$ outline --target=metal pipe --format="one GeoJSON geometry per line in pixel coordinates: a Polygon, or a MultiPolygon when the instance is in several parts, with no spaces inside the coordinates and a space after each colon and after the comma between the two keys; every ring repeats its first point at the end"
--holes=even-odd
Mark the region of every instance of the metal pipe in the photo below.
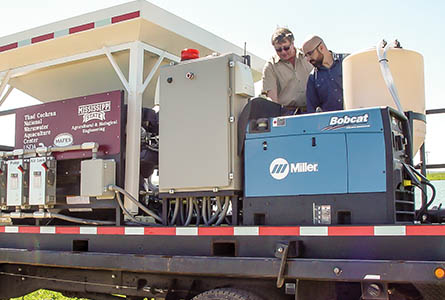
{"type": "Polygon", "coordinates": [[[0,213],[1,218],[2,217],[14,219],[27,219],[25,218],[43,219],[56,218],[75,223],[85,224],[92,225],[114,225],[115,223],[114,221],[110,221],[92,220],[68,216],[56,213],[46,212],[41,211],[32,213],[24,213],[20,211],[8,213],[0,213]]]}

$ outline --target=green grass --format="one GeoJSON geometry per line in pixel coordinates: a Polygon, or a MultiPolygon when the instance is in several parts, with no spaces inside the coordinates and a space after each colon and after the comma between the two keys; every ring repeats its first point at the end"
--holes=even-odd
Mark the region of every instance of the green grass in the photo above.
{"type": "Polygon", "coordinates": [[[436,172],[432,173],[427,173],[427,178],[430,180],[445,180],[445,172],[436,172]]]}
{"type": "Polygon", "coordinates": [[[80,299],[84,299],[82,298],[69,298],[62,295],[61,293],[57,292],[50,291],[42,289],[41,289],[34,292],[19,298],[13,298],[10,300],[63,300],[80,299]]]}
{"type": "MultiPolygon", "coordinates": [[[[22,297],[14,298],[9,299],[12,300],[89,300],[85,298],[71,298],[63,296],[60,292],[55,292],[47,290],[41,289],[36,291],[22,297]]],[[[149,298],[144,298],[144,300],[150,300],[149,298]]],[[[122,299],[123,299],[125,300],[125,299],[124,295],[122,299]]],[[[154,300],[153,297],[151,300],[154,300]]],[[[117,296],[119,295],[114,295],[117,296]]]]}

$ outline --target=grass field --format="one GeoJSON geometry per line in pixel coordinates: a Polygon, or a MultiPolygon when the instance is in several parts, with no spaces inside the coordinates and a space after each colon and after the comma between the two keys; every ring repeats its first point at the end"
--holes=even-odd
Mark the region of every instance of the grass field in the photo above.
{"type": "MultiPolygon", "coordinates": [[[[41,289],[34,292],[24,296],[22,297],[9,299],[12,300],[89,300],[85,298],[69,298],[62,295],[61,293],[57,292],[50,291],[42,289],[41,289]]],[[[143,300],[155,300],[153,299],[143,298],[145,299],[143,300]]],[[[126,298],[122,297],[123,300],[126,298]]]]}
{"type": "Polygon", "coordinates": [[[445,172],[435,172],[433,173],[429,173],[427,174],[427,178],[430,180],[445,180],[445,172]]]}
{"type": "Polygon", "coordinates": [[[63,300],[80,299],[84,299],[82,298],[69,298],[64,296],[60,293],[41,289],[22,297],[17,298],[13,298],[10,300],[63,300]]]}

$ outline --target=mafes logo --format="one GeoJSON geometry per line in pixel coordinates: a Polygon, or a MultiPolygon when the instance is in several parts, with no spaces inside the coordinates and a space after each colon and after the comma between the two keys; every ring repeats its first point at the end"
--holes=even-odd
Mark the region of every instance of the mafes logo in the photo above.
{"type": "Polygon", "coordinates": [[[73,137],[71,134],[67,133],[62,133],[58,135],[57,135],[54,140],[54,145],[57,146],[61,147],[68,146],[72,145],[73,141],[73,137]]]}
{"type": "Polygon", "coordinates": [[[275,158],[270,165],[269,170],[270,174],[274,179],[279,180],[286,178],[289,172],[289,164],[285,159],[281,158],[275,158]]]}

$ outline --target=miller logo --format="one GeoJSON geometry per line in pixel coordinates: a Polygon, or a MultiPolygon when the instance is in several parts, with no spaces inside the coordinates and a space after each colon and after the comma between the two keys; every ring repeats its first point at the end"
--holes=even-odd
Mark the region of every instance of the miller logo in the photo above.
{"type": "Polygon", "coordinates": [[[102,121],[104,121],[106,118],[105,112],[111,111],[111,101],[106,101],[104,102],[82,105],[78,107],[78,114],[79,116],[83,116],[83,121],[81,122],[85,123],[89,121],[94,119],[102,121]]]}
{"type": "Polygon", "coordinates": [[[269,169],[270,174],[274,179],[279,180],[286,178],[289,172],[289,164],[285,159],[281,158],[276,159],[271,162],[269,169]]]}
{"type": "Polygon", "coordinates": [[[289,173],[303,173],[318,172],[318,163],[298,162],[289,164],[288,161],[283,158],[275,158],[271,163],[269,167],[269,172],[272,177],[277,180],[281,180],[287,177],[289,173]]]}

